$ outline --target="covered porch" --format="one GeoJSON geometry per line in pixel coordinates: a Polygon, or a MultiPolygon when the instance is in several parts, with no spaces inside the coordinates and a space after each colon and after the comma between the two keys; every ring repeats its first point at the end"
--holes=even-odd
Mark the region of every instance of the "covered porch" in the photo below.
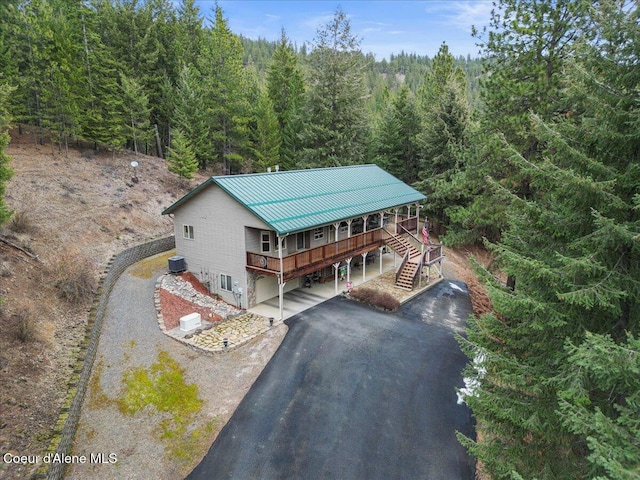
{"type": "MultiPolygon", "coordinates": [[[[342,281],[339,276],[336,284],[335,279],[324,283],[312,282],[309,288],[304,287],[304,284],[297,288],[283,294],[283,304],[281,312],[279,296],[275,296],[248,309],[248,311],[270,318],[284,320],[303,311],[327,300],[347,290],[347,277],[342,281]]],[[[393,270],[399,265],[401,258],[393,252],[381,254],[381,268],[378,261],[371,264],[359,265],[350,269],[349,278],[352,288],[379,277],[383,273],[393,270]]]]}

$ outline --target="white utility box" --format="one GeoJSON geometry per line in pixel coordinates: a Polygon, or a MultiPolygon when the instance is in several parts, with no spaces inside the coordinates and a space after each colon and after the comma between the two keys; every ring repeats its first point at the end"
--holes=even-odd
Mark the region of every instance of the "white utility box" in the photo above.
{"type": "Polygon", "coordinates": [[[198,313],[191,313],[191,314],[184,316],[180,318],[180,331],[187,332],[201,326],[202,324],[201,319],[201,315],[198,313]]]}

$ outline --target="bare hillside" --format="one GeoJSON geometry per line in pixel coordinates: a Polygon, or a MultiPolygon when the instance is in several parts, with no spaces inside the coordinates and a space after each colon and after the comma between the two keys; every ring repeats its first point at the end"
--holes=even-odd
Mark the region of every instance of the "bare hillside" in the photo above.
{"type": "MultiPolygon", "coordinates": [[[[2,227],[1,237],[29,253],[0,242],[0,294],[3,299],[0,311],[0,451],[18,454],[41,453],[46,450],[65,395],[72,364],[83,336],[92,294],[82,295],[81,300],[71,301],[60,299],[55,286],[62,276],[82,273],[90,289],[111,256],[129,246],[172,233],[172,222],[160,212],[201,179],[185,184],[167,170],[165,160],[127,152],[114,156],[109,152],[97,153],[90,147],[73,148],[66,157],[49,144],[39,145],[32,134],[19,135],[15,130],[8,151],[13,160],[14,177],[7,185],[6,204],[15,211],[14,218],[2,227]],[[138,160],[137,183],[132,182],[133,169],[129,163],[138,160]]],[[[0,477],[12,475],[11,468],[0,464],[0,477]]]]}

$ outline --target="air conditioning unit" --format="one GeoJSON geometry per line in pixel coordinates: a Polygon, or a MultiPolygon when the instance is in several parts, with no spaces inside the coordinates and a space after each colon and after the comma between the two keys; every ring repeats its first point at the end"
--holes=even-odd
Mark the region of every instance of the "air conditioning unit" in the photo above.
{"type": "Polygon", "coordinates": [[[186,263],[184,257],[180,256],[173,256],[168,259],[168,266],[169,272],[175,274],[180,273],[186,271],[186,263]]]}

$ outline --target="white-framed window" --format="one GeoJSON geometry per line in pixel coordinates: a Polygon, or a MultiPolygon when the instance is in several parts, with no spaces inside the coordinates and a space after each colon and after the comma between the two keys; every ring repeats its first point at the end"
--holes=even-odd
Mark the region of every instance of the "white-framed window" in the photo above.
{"type": "Polygon", "coordinates": [[[194,227],[191,225],[183,225],[183,238],[193,240],[194,238],[194,227]]]}
{"type": "Polygon", "coordinates": [[[346,223],[341,223],[339,227],[339,233],[342,234],[346,234],[348,231],[348,224],[346,223]]]}
{"type": "Polygon", "coordinates": [[[220,274],[220,289],[228,291],[232,291],[233,287],[232,277],[229,275],[224,274],[220,274]]]}
{"type": "Polygon", "coordinates": [[[324,227],[318,227],[320,228],[315,228],[313,231],[313,237],[315,241],[320,240],[324,238],[324,227]]]}
{"type": "Polygon", "coordinates": [[[271,252],[271,232],[267,231],[261,231],[261,252],[263,253],[267,253],[271,252]]]}

